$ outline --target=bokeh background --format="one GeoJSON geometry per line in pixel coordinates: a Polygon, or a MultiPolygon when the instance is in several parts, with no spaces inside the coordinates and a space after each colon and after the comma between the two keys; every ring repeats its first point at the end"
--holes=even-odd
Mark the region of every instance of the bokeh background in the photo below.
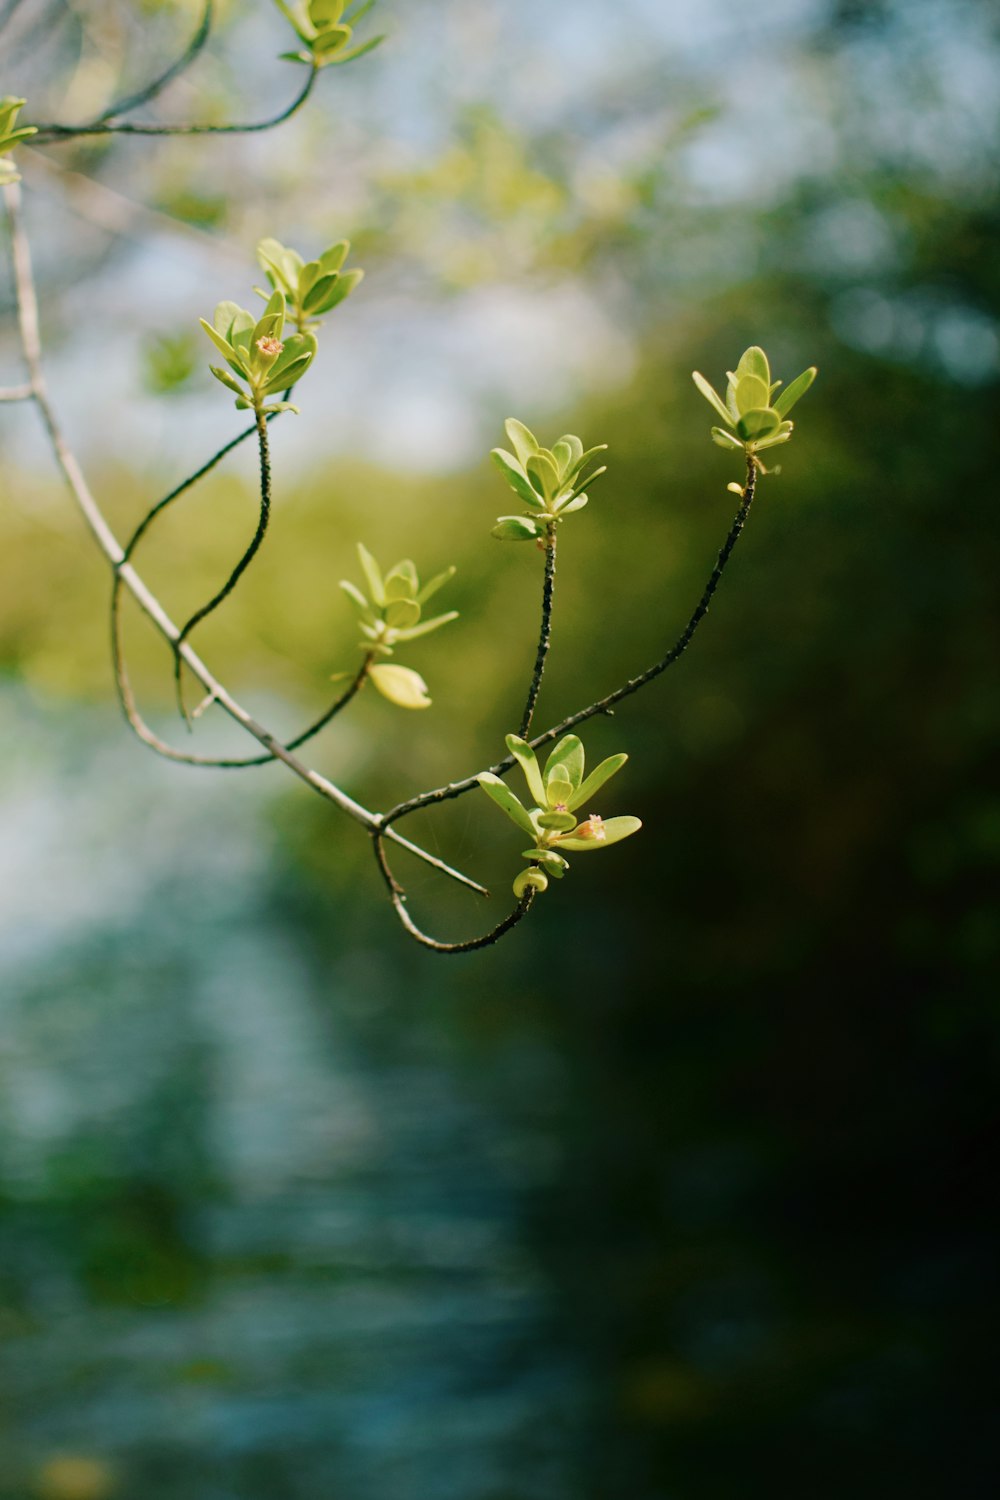
{"type": "MultiPolygon", "coordinates": [[[[733,464],[712,445],[691,368],[718,380],[747,343],[761,342],[786,380],[809,362],[821,371],[696,644],[670,674],[585,733],[590,754],[631,753],[602,811],[640,814],[641,836],[574,869],[510,938],[485,954],[442,960],[407,943],[386,906],[364,837],[277,768],[221,776],[160,763],[130,738],[114,706],[107,651],[108,574],[58,481],[29,409],[0,407],[0,775],[3,900],[0,904],[0,1495],[5,1500],[731,1500],[994,1496],[999,1473],[995,1408],[997,869],[1000,858],[996,579],[1000,25],[987,0],[623,0],[385,1],[369,22],[391,36],[372,57],[324,75],[307,111],[272,136],[192,141],[83,140],[21,152],[54,396],[119,534],[240,424],[208,369],[195,321],[222,297],[248,300],[260,234],[313,251],[346,234],[369,278],[331,320],[297,417],[274,427],[277,503],[268,550],[198,644],[245,701],[289,734],[314,714],[357,652],[338,578],[357,576],[354,541],[431,570],[458,563],[449,599],[463,619],[405,656],[431,683],[433,710],[408,717],[367,693],[315,748],[315,762],[372,807],[489,763],[518,714],[537,624],[540,554],[488,537],[508,499],[485,458],[507,415],[611,444],[611,468],[561,547],[555,641],[538,720],[548,724],[659,657],[687,619],[731,519],[733,464]]],[[[0,91],[28,94],[31,119],[84,120],[181,49],[195,4],[8,0],[0,6],[0,91]]],[[[253,454],[243,451],[163,522],[138,561],[177,618],[215,589],[254,527],[253,454]]],[[[276,6],[224,6],[212,46],[157,107],[159,119],[260,117],[297,84],[276,6]]],[[[516,836],[478,793],[409,828],[502,892],[518,867],[516,836]]],[[[465,936],[492,921],[495,907],[401,863],[416,915],[440,936],[465,936]]],[[[150,717],[179,741],[165,649],[129,617],[135,668],[150,717]]],[[[6,271],[0,351],[3,381],[20,378],[6,271]]],[[[201,721],[198,746],[243,750],[226,725],[201,721]]]]}

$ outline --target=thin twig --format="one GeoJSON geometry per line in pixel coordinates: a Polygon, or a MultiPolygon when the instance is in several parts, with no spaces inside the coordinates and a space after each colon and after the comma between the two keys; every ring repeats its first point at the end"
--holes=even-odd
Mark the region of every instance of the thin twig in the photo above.
{"type": "Polygon", "coordinates": [[[547,527],[544,541],[545,553],[545,566],[542,599],[541,624],[536,659],[518,734],[523,739],[527,737],[540,689],[551,638],[555,572],[556,568],[556,524],[551,524],[547,527]]]}
{"type": "Polygon", "coordinates": [[[530,909],[537,893],[534,888],[529,887],[511,912],[498,924],[488,932],[476,938],[452,943],[440,941],[429,936],[414,922],[407,909],[405,890],[396,879],[387,861],[383,839],[391,830],[375,829],[371,835],[376,858],[396,914],[407,933],[421,945],[441,954],[454,954],[471,952],[493,945],[524,918],[530,909]]]}
{"type": "MultiPolygon", "coordinates": [[[[21,345],[31,380],[32,393],[58,465],[97,544],[149,619],[172,647],[180,632],[156,597],[124,557],[124,553],[87,484],[80,465],[61,428],[49,397],[43,368],[36,295],[28,241],[20,216],[21,197],[19,183],[5,185],[3,192],[10,228],[21,345]]],[[[381,817],[367,810],[317,771],[304,764],[243,708],[214,676],[187,642],[178,647],[189,669],[213,699],[273,756],[322,796],[370,831],[381,827],[381,817]]],[[[397,834],[395,841],[450,878],[483,893],[482,886],[397,834]]]]}
{"type": "Polygon", "coordinates": [[[19,386],[0,388],[0,402],[17,402],[30,399],[33,395],[33,389],[30,382],[19,386]]]}
{"type": "Polygon", "coordinates": [[[182,627],[174,647],[175,667],[175,681],[178,703],[182,716],[187,719],[183,700],[182,661],[179,649],[193,629],[213,612],[232,592],[262,545],[269,523],[271,504],[271,480],[270,451],[267,428],[268,415],[259,408],[256,413],[255,429],[258,437],[260,469],[260,503],[257,527],[251,541],[225,583],[210,600],[193,614],[182,627]]]}
{"type": "MultiPolygon", "coordinates": [[[[530,741],[532,748],[538,748],[599,714],[608,714],[617,703],[646,685],[675,663],[685,651],[707,611],[726,565],[741,534],[752,504],[756,487],[757,469],[754,460],[748,457],[746,482],[742,494],[742,502],[698,603],[677,641],[658,662],[611,693],[566,718],[530,741]]],[[[381,825],[387,828],[399,819],[421,808],[458,797],[477,787],[479,772],[472,776],[412,797],[399,804],[384,815],[381,825]]],[[[492,774],[501,775],[515,765],[515,757],[509,755],[489,768],[492,774]]]]}
{"type": "Polygon", "coordinates": [[[184,51],[167,69],[151,82],[132,94],[114,103],[98,116],[92,124],[99,125],[115,119],[124,114],[159,96],[169,84],[186,71],[204,48],[212,29],[214,0],[205,0],[205,5],[198,27],[184,51]]]}
{"type": "Polygon", "coordinates": [[[100,135],[161,136],[176,136],[250,134],[269,130],[283,123],[294,115],[308,99],[318,75],[318,66],[312,62],[304,85],[288,106],[275,116],[257,122],[220,124],[204,123],[164,124],[143,124],[109,121],[74,126],[55,123],[45,123],[38,126],[34,140],[36,144],[46,141],[100,135]]]}

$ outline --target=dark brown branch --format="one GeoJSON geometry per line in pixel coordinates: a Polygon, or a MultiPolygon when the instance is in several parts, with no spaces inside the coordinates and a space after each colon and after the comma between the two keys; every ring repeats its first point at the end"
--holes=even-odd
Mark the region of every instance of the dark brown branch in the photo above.
{"type": "MultiPolygon", "coordinates": [[[[742,532],[754,498],[757,475],[756,462],[748,455],[746,480],[742,495],[742,502],[698,603],[680,636],[663,658],[616,690],[570,716],[530,741],[533,748],[538,748],[599,714],[609,714],[615,704],[639,690],[675,663],[686,649],[707,612],[724,570],[742,532]]],[[[479,782],[477,774],[415,796],[399,804],[384,815],[381,826],[388,827],[398,819],[420,808],[458,797],[476,788],[479,782]]],[[[492,774],[501,775],[515,764],[514,756],[509,755],[489,768],[492,774]]]]}
{"type": "Polygon", "coordinates": [[[545,553],[545,566],[542,599],[541,624],[536,659],[518,734],[523,739],[527,737],[541,685],[547,656],[551,641],[552,617],[556,563],[556,524],[550,524],[546,530],[544,541],[545,553]]]}
{"type": "Polygon", "coordinates": [[[388,863],[384,847],[384,836],[389,836],[389,829],[375,828],[372,832],[372,840],[377,862],[388,890],[397,917],[408,934],[422,946],[441,954],[455,954],[471,952],[493,945],[525,917],[533,904],[537,892],[530,886],[512,911],[498,924],[488,932],[472,939],[453,943],[443,942],[428,935],[414,922],[407,909],[405,891],[394,876],[388,863]]]}
{"type": "Polygon", "coordinates": [[[179,649],[193,629],[219,607],[232,592],[262,545],[269,524],[271,505],[271,482],[270,449],[267,430],[267,414],[257,409],[255,429],[258,437],[260,466],[260,504],[257,524],[253,538],[224,584],[210,600],[193,614],[182,627],[174,646],[175,662],[175,679],[179,707],[183,716],[187,718],[183,703],[182,680],[182,660],[179,649]]]}
{"type": "Polygon", "coordinates": [[[98,135],[173,136],[248,134],[270,130],[283,123],[294,115],[308,99],[316,80],[318,69],[314,63],[310,68],[304,85],[288,106],[278,114],[259,122],[222,124],[202,123],[168,124],[140,124],[129,122],[106,121],[74,126],[55,123],[46,123],[39,125],[33,141],[37,144],[47,141],[98,135]]]}
{"type": "Polygon", "coordinates": [[[205,0],[205,5],[198,27],[184,51],[163,73],[139,90],[114,103],[97,117],[91,124],[101,125],[135,109],[159,96],[167,86],[188,69],[202,51],[210,35],[213,22],[214,0],[205,0]]]}

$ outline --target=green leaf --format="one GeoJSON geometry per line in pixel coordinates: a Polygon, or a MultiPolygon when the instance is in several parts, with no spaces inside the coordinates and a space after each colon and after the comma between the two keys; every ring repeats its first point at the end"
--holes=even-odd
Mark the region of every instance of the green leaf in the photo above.
{"type": "Polygon", "coordinates": [[[491,451],[491,460],[511,487],[526,504],[537,510],[543,509],[520,464],[505,450],[498,448],[491,451]]]}
{"type": "Polygon", "coordinates": [[[331,246],[320,255],[319,262],[324,274],[336,273],[340,271],[350,250],[350,241],[344,239],[331,246]]]}
{"type": "Polygon", "coordinates": [[[541,534],[539,529],[535,522],[526,518],[514,516],[499,517],[497,525],[492,528],[491,534],[495,539],[524,541],[538,538],[541,534]]]}
{"type": "Polygon", "coordinates": [[[273,281],[280,281],[285,291],[291,293],[294,289],[294,281],[288,278],[286,264],[286,258],[288,253],[283,245],[274,238],[265,238],[258,242],[256,249],[257,259],[261,266],[269,275],[273,281]]]}
{"type": "MultiPolygon", "coordinates": [[[[269,369],[269,381],[275,381],[288,376],[292,366],[297,366],[301,361],[310,362],[317,352],[318,346],[314,335],[308,334],[291,334],[284,340],[284,349],[269,369]]],[[[299,372],[296,378],[300,378],[303,371],[299,372]]]]}
{"type": "Polygon", "coordinates": [[[567,806],[573,790],[572,784],[560,775],[556,775],[547,781],[546,790],[546,796],[548,804],[551,809],[556,809],[562,804],[567,806]]]}
{"type": "Polygon", "coordinates": [[[386,34],[380,34],[362,44],[336,55],[332,60],[334,65],[341,65],[366,55],[382,44],[386,39],[386,34]]]}
{"type": "Polygon", "coordinates": [[[588,803],[596,793],[628,761],[628,754],[620,753],[603,760],[580,786],[567,804],[568,810],[572,812],[588,803]]]}
{"type": "Polygon", "coordinates": [[[234,377],[227,372],[216,367],[210,366],[210,370],[214,377],[230,390],[240,397],[245,397],[246,393],[244,389],[239,385],[234,377]]]}
{"type": "Polygon", "coordinates": [[[455,566],[451,565],[445,570],[432,578],[420,591],[416,596],[417,602],[423,605],[446,583],[454,576],[457,570],[455,566]]]}
{"type": "Polygon", "coordinates": [[[321,59],[326,58],[343,49],[351,39],[353,32],[349,26],[334,26],[319,33],[311,42],[314,56],[321,59]]]}
{"type": "Polygon", "coordinates": [[[310,353],[289,364],[283,364],[276,374],[273,368],[269,373],[268,379],[260,389],[264,397],[277,391],[291,388],[302,379],[309,367],[312,357],[310,353]]]}
{"type": "Polygon", "coordinates": [[[368,674],[378,691],[395,705],[412,710],[428,708],[431,703],[423,677],[413,670],[393,663],[379,663],[368,667],[368,674]]]}
{"type": "Polygon", "coordinates": [[[530,867],[523,871],[515,878],[512,888],[515,895],[520,901],[530,888],[542,893],[548,886],[548,879],[544,871],[535,867],[530,867]]]}
{"type": "Polygon", "coordinates": [[[569,866],[567,860],[553,850],[534,848],[520,852],[522,858],[530,859],[535,862],[554,878],[561,879],[569,866]]]}
{"type": "Polygon", "coordinates": [[[321,275],[302,297],[302,310],[308,314],[317,316],[328,310],[327,300],[335,291],[340,279],[339,273],[335,272],[321,275]]]}
{"type": "Polygon", "coordinates": [[[344,301],[364,278],[364,271],[360,268],[344,273],[340,273],[333,277],[325,277],[312,291],[317,292],[320,285],[326,288],[321,299],[317,295],[314,306],[311,298],[309,311],[317,316],[325,314],[344,301]]]}
{"type": "Polygon", "coordinates": [[[517,456],[518,461],[523,468],[529,457],[538,452],[539,445],[534,435],[525,425],[515,418],[508,418],[504,424],[505,430],[517,456]]]}
{"type": "Polygon", "coordinates": [[[337,24],[340,20],[345,8],[346,0],[309,0],[308,7],[309,16],[313,24],[320,30],[337,24]]]}
{"type": "Polygon", "coordinates": [[[566,833],[577,826],[577,819],[568,811],[562,812],[550,811],[540,815],[538,819],[539,826],[547,830],[554,830],[566,833]]]}
{"type": "Polygon", "coordinates": [[[371,600],[382,609],[385,605],[386,599],[383,578],[378,564],[370,552],[359,541],[357,548],[359,559],[367,581],[371,600]]]}
{"type": "Polygon", "coordinates": [[[397,637],[400,642],[413,640],[428,634],[459,617],[459,612],[451,611],[397,632],[397,637]]]}
{"type": "Polygon", "coordinates": [[[415,598],[419,583],[416,567],[412,560],[405,558],[395,564],[385,575],[386,596],[389,600],[402,597],[415,598]]]}
{"type": "Polygon", "coordinates": [[[525,466],[525,470],[532,488],[545,499],[556,496],[560,487],[560,476],[551,457],[542,450],[528,457],[525,466]]]}
{"type": "Polygon", "coordinates": [[[744,445],[741,440],[728,431],[714,426],[711,430],[712,441],[722,448],[743,450],[744,445]]]}
{"type": "Polygon", "coordinates": [[[519,800],[500,778],[486,771],[477,778],[479,784],[483,789],[514,823],[534,837],[535,829],[527,812],[519,800]]]}
{"type": "Polygon", "coordinates": [[[608,450],[608,444],[598,444],[581,453],[574,463],[572,471],[565,477],[575,483],[588,462],[598,454],[608,450]]]}
{"type": "Polygon", "coordinates": [[[564,434],[557,441],[556,448],[562,445],[566,446],[570,449],[571,457],[571,466],[573,470],[578,469],[584,456],[583,444],[579,438],[572,434],[564,434]]]}
{"type": "Polygon", "coordinates": [[[204,318],[200,318],[199,323],[222,354],[230,361],[233,357],[235,352],[232,346],[225,337],[221,334],[204,318]]]}
{"type": "Polygon", "coordinates": [[[505,740],[508,750],[515,758],[524,773],[530,794],[537,806],[544,808],[547,804],[543,779],[534,750],[519,736],[508,734],[505,740]]]}
{"type": "MultiPolygon", "coordinates": [[[[549,787],[555,777],[568,782],[571,788],[571,794],[578,789],[583,778],[585,763],[585,753],[581,740],[575,735],[569,734],[557,743],[550,754],[546,763],[544,774],[545,785],[549,787]]],[[[567,797],[558,800],[569,800],[567,797]]]]}
{"type": "Polygon", "coordinates": [[[582,852],[608,847],[635,833],[642,827],[641,819],[630,816],[613,817],[603,822],[602,831],[603,837],[582,838],[572,834],[558,837],[558,849],[582,852]]]}
{"type": "Polygon", "coordinates": [[[213,317],[213,326],[220,335],[231,343],[231,333],[235,320],[242,310],[238,304],[230,300],[224,300],[217,304],[213,317]]]}
{"type": "Polygon", "coordinates": [[[354,584],[347,580],[340,580],[340,586],[359,610],[370,620],[374,619],[368,600],[354,584]]]}
{"type": "Polygon", "coordinates": [[[569,445],[560,440],[551,449],[559,476],[564,476],[573,462],[573,451],[569,445]]]}
{"type": "Polygon", "coordinates": [[[743,353],[738,364],[736,372],[738,382],[741,377],[748,376],[758,379],[768,388],[771,380],[768,360],[763,350],[758,346],[752,346],[743,353]]]}
{"type": "Polygon", "coordinates": [[[741,416],[752,410],[767,408],[769,403],[769,384],[751,375],[743,375],[737,381],[735,389],[735,402],[741,416]]]}
{"type": "Polygon", "coordinates": [[[697,370],[692,373],[692,378],[698,390],[715,410],[722,420],[728,424],[732,421],[731,414],[713,387],[697,370]]]}
{"type": "Polygon", "coordinates": [[[745,442],[752,442],[769,437],[778,431],[781,419],[776,410],[769,408],[747,410],[737,423],[737,430],[745,442]]]}
{"type": "Polygon", "coordinates": [[[398,598],[387,603],[385,610],[385,621],[392,628],[398,627],[405,630],[417,624],[420,618],[420,607],[415,600],[408,598],[398,598]]]}
{"type": "Polygon", "coordinates": [[[784,431],[780,429],[775,435],[759,440],[755,441],[755,451],[761,451],[786,442],[788,441],[791,435],[792,424],[789,423],[784,431]]]}
{"type": "Polygon", "coordinates": [[[774,403],[774,409],[784,418],[794,405],[811,386],[817,374],[817,367],[809,367],[790,383],[774,403]]]}
{"type": "Polygon", "coordinates": [[[576,495],[567,502],[561,504],[556,508],[560,517],[582,509],[588,504],[589,496],[585,493],[581,493],[576,495]]]}

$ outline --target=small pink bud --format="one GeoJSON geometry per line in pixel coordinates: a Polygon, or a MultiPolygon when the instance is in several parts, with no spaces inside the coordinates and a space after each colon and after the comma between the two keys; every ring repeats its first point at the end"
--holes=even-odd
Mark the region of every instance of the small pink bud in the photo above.
{"type": "Polygon", "coordinates": [[[589,818],[574,831],[574,837],[587,839],[604,840],[606,836],[601,816],[594,814],[590,814],[589,818]]]}
{"type": "Polygon", "coordinates": [[[266,357],[270,359],[274,359],[283,352],[284,345],[279,339],[272,337],[262,337],[256,341],[256,346],[261,353],[266,357]]]}

